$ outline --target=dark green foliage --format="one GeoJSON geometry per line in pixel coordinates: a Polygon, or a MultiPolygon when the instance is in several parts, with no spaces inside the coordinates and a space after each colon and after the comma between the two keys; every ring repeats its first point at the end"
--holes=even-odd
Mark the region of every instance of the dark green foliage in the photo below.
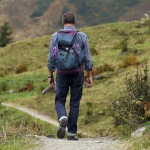
{"type": "Polygon", "coordinates": [[[92,102],[87,102],[86,105],[87,106],[86,117],[84,121],[84,123],[85,125],[89,123],[90,123],[90,116],[91,116],[93,112],[92,107],[92,102]]]}
{"type": "Polygon", "coordinates": [[[121,124],[125,125],[125,124],[130,126],[133,128],[134,128],[139,124],[145,122],[147,119],[145,115],[144,107],[147,102],[150,102],[150,86],[147,67],[145,67],[144,66],[143,71],[139,71],[139,69],[137,69],[137,71],[136,75],[130,78],[126,77],[126,81],[125,83],[126,87],[126,91],[125,95],[120,97],[119,99],[115,100],[112,101],[112,107],[114,112],[113,115],[115,122],[116,125],[120,125],[121,124]]]}
{"type": "Polygon", "coordinates": [[[126,85],[128,93],[128,96],[131,98],[129,99],[134,99],[138,101],[146,102],[150,101],[150,85],[149,83],[148,70],[146,66],[143,70],[143,73],[139,72],[139,70],[137,70],[137,72],[134,78],[126,79],[126,85]]]}
{"type": "Polygon", "coordinates": [[[7,81],[4,81],[0,83],[0,94],[2,92],[6,92],[8,88],[8,84],[7,81]]]}
{"type": "Polygon", "coordinates": [[[0,47],[5,47],[8,43],[12,42],[13,38],[11,37],[12,33],[12,30],[8,22],[6,20],[4,23],[0,28],[0,47]]]}
{"type": "Polygon", "coordinates": [[[62,12],[62,16],[61,14],[60,19],[58,23],[58,26],[62,26],[62,18],[63,14],[69,11],[70,11],[69,7],[65,5],[63,8],[62,12]]]}
{"type": "Polygon", "coordinates": [[[145,21],[145,25],[148,26],[148,34],[150,34],[150,19],[149,19],[145,21]]]}
{"type": "Polygon", "coordinates": [[[38,6],[35,10],[30,16],[31,18],[38,17],[42,16],[46,10],[47,10],[50,5],[54,0],[42,0],[38,1],[38,6]]]}
{"type": "Polygon", "coordinates": [[[114,45],[114,49],[121,49],[121,52],[127,52],[128,48],[128,46],[127,39],[125,38],[118,43],[114,45]]]}
{"type": "Polygon", "coordinates": [[[127,52],[128,48],[127,40],[125,39],[124,39],[121,44],[122,44],[122,52],[127,52]]]}
{"type": "Polygon", "coordinates": [[[89,24],[90,26],[99,24],[104,23],[108,23],[117,21],[120,17],[121,16],[125,14],[128,10],[128,8],[130,8],[139,3],[143,1],[141,0],[130,0],[122,1],[124,0],[119,1],[117,0],[113,0],[109,2],[100,0],[69,0],[69,2],[74,4],[77,7],[78,11],[79,14],[84,17],[85,20],[88,26],[89,24]]]}

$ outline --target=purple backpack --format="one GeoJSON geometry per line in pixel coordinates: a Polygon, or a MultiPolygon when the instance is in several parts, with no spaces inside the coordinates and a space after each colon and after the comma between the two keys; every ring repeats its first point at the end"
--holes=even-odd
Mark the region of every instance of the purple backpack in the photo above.
{"type": "Polygon", "coordinates": [[[68,74],[80,72],[83,67],[83,64],[85,60],[85,58],[83,50],[83,44],[81,40],[81,38],[79,38],[79,31],[77,30],[61,30],[57,32],[57,36],[56,40],[54,44],[53,51],[50,56],[50,61],[51,65],[56,67],[57,68],[57,72],[61,74],[68,74]]]}

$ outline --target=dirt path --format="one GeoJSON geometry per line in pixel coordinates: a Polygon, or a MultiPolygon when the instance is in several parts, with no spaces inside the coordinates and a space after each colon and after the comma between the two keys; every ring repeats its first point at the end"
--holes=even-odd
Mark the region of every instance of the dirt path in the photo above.
{"type": "Polygon", "coordinates": [[[39,114],[39,112],[32,109],[27,108],[20,105],[18,105],[10,103],[2,103],[2,105],[9,107],[15,108],[29,114],[30,115],[36,118],[44,121],[58,127],[58,122],[55,120],[47,116],[46,116],[39,114]]]}
{"type": "Polygon", "coordinates": [[[31,150],[126,150],[126,149],[123,145],[123,143],[118,140],[116,140],[108,138],[87,138],[79,139],[79,141],[71,141],[55,139],[42,138],[37,141],[37,144],[39,144],[39,146],[31,150]]]}
{"type": "MultiPolygon", "coordinates": [[[[33,150],[126,150],[126,148],[124,146],[123,142],[121,142],[121,141],[109,138],[83,138],[78,140],[80,141],[68,141],[65,139],[62,140],[58,139],[52,139],[45,137],[41,136],[38,136],[38,140],[37,140],[35,148],[30,149],[33,150]]],[[[39,113],[32,109],[26,108],[22,106],[14,104],[8,103],[3,103],[1,104],[7,107],[11,107],[20,110],[29,114],[34,117],[49,123],[54,125],[57,126],[58,126],[58,122],[49,117],[39,114],[39,113]]]]}

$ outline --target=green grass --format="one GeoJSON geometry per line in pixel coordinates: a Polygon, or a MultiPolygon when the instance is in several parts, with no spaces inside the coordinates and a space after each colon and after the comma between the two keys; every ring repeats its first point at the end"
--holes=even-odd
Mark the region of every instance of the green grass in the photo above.
{"type": "MultiPolygon", "coordinates": [[[[119,65],[126,56],[131,55],[135,55],[137,59],[141,64],[147,62],[148,68],[150,68],[149,55],[150,57],[150,40],[149,36],[146,32],[148,27],[144,26],[137,28],[138,22],[122,22],[114,24],[108,24],[87,28],[79,29],[88,35],[90,45],[94,45],[99,54],[92,57],[93,62],[94,66],[100,66],[106,63],[114,67],[114,72],[103,72],[101,75],[108,77],[102,80],[94,80],[93,86],[87,90],[85,82],[83,93],[83,96],[81,101],[79,123],[78,121],[79,131],[80,132],[89,136],[94,136],[99,137],[102,131],[105,136],[110,129],[109,136],[115,136],[120,137],[125,136],[123,129],[120,125],[119,127],[114,126],[114,121],[112,116],[111,107],[111,100],[116,99],[120,97],[120,91],[124,91],[126,74],[129,72],[130,77],[136,73],[136,66],[131,66],[127,68],[119,68],[119,65]],[[115,44],[120,42],[124,38],[128,38],[127,42],[128,44],[128,51],[126,55],[121,55],[121,49],[115,49],[114,46],[115,44]],[[138,33],[144,33],[139,36],[143,36],[145,40],[143,44],[135,44],[138,40],[138,33]],[[93,103],[90,110],[87,103],[93,103]],[[140,54],[133,53],[136,48],[140,54]]],[[[11,44],[5,48],[0,48],[0,65],[1,71],[5,72],[4,76],[0,78],[0,86],[2,82],[6,82],[7,90],[0,92],[0,100],[5,101],[10,101],[14,103],[20,104],[38,110],[42,113],[50,116],[55,119],[57,119],[54,103],[55,93],[51,93],[44,95],[40,94],[44,88],[48,86],[47,77],[47,71],[46,64],[47,66],[48,48],[44,44],[49,44],[51,35],[33,39],[29,39],[24,41],[11,44]],[[27,72],[19,74],[15,74],[15,69],[18,64],[25,64],[29,70],[27,72]],[[28,92],[17,92],[22,88],[26,87],[29,82],[33,83],[33,90],[28,92]],[[8,91],[14,89],[15,93],[10,94],[8,91]]],[[[69,94],[67,100],[67,113],[69,110],[69,94]]]]}
{"type": "Polygon", "coordinates": [[[51,134],[56,136],[56,127],[52,126],[52,125],[39,120],[34,118],[29,115],[15,109],[5,107],[0,105],[0,114],[1,118],[0,125],[0,134],[1,132],[0,141],[0,149],[7,150],[7,149],[12,150],[17,150],[30,148],[34,146],[35,146],[35,139],[33,138],[28,137],[25,135],[40,135],[45,136],[51,134]],[[6,136],[1,136],[4,134],[6,136]]]}

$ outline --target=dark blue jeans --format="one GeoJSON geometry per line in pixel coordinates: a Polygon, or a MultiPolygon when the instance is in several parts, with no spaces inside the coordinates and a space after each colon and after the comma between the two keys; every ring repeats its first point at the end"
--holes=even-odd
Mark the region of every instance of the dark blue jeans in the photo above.
{"type": "Polygon", "coordinates": [[[82,71],[81,73],[73,75],[63,75],[57,74],[56,81],[56,89],[55,106],[58,117],[58,121],[61,117],[66,116],[67,118],[67,114],[65,106],[67,94],[68,94],[69,89],[70,87],[70,111],[68,115],[68,126],[67,124],[68,132],[71,133],[77,133],[77,122],[79,114],[79,106],[82,95],[82,92],[84,80],[84,74],[82,71]]]}

